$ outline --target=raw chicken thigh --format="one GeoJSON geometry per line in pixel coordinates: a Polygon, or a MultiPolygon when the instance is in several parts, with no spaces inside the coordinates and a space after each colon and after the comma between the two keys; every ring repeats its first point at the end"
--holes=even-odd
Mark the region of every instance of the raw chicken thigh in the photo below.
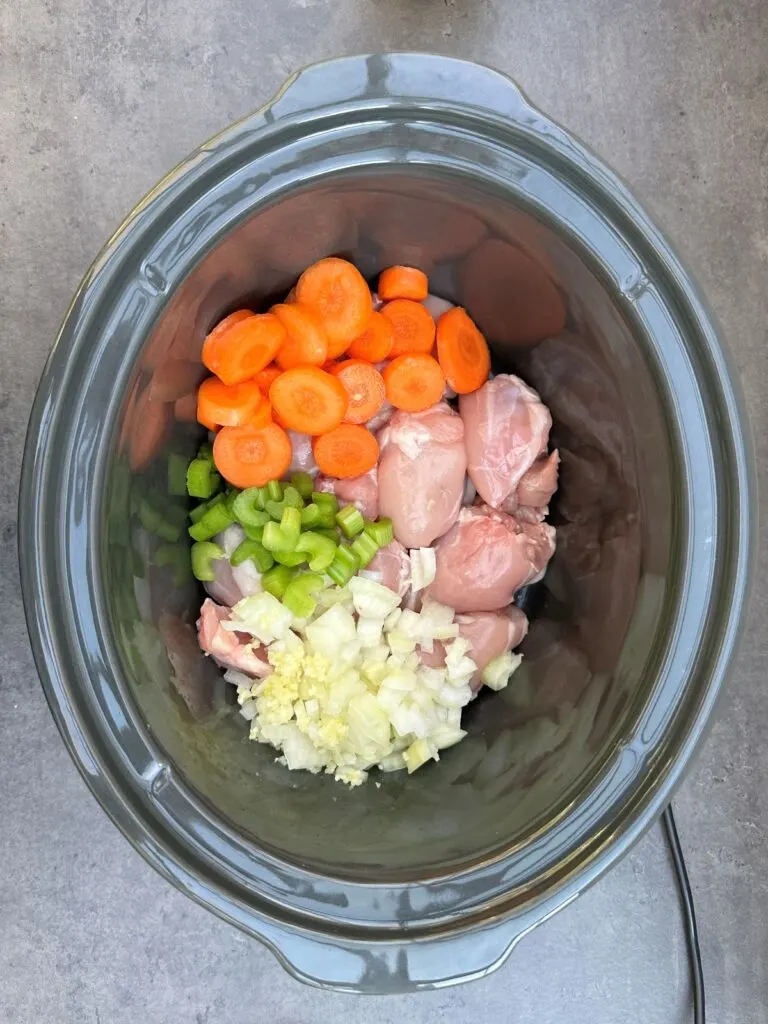
{"type": "Polygon", "coordinates": [[[464,423],[468,473],[483,501],[494,508],[499,508],[514,495],[520,483],[542,453],[546,452],[552,417],[535,392],[514,375],[500,374],[474,392],[461,396],[459,402],[461,416],[464,423]]]}
{"type": "Polygon", "coordinates": [[[419,413],[396,412],[379,437],[380,450],[379,473],[379,514],[392,518],[396,538],[408,548],[425,547],[447,532],[456,521],[461,507],[466,467],[466,453],[464,443],[464,426],[461,418],[445,402],[419,413]]]}
{"type": "Polygon", "coordinates": [[[202,606],[197,624],[199,644],[202,650],[213,657],[220,666],[237,670],[255,677],[266,676],[271,670],[270,664],[255,653],[250,642],[242,642],[236,633],[224,628],[222,623],[232,617],[230,608],[219,606],[207,597],[202,606]]]}
{"type": "Polygon", "coordinates": [[[388,545],[379,549],[367,567],[368,572],[380,573],[382,585],[397,593],[399,597],[403,598],[409,589],[411,568],[409,555],[407,550],[398,540],[394,540],[388,545]]]}
{"type": "MultiPolygon", "coordinates": [[[[503,611],[463,614],[457,617],[459,635],[470,643],[468,654],[479,668],[470,681],[474,693],[480,689],[482,671],[495,658],[520,644],[528,632],[528,620],[523,611],[513,605],[503,611]]],[[[431,652],[422,651],[419,656],[422,663],[431,667],[441,667],[445,660],[445,648],[442,643],[436,642],[431,652]]]]}
{"type": "Polygon", "coordinates": [[[287,433],[292,445],[292,459],[287,473],[306,472],[314,476],[318,471],[314,458],[312,447],[312,437],[288,429],[287,433]]]}
{"type": "Polygon", "coordinates": [[[428,591],[429,597],[460,612],[495,611],[508,605],[519,588],[539,577],[555,550],[555,529],[543,522],[526,522],[483,505],[462,509],[458,523],[436,544],[436,576],[428,591]]]}

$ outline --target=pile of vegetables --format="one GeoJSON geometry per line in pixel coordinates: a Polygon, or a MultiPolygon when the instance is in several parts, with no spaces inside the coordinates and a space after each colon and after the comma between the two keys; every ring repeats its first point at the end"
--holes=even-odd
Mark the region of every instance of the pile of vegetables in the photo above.
{"type": "Polygon", "coordinates": [[[362,476],[376,465],[379,453],[376,437],[364,426],[386,402],[410,413],[425,410],[442,400],[447,383],[458,395],[475,390],[487,380],[491,362],[486,341],[464,310],[455,307],[442,316],[437,325],[421,303],[427,295],[428,280],[420,270],[396,266],[382,273],[379,284],[380,311],[374,311],[371,290],[357,268],[343,259],[326,258],[306,269],[286,301],[261,314],[242,309],[228,315],[205,339],[201,359],[214,376],[204,381],[197,392],[197,419],[215,433],[212,458],[217,471],[229,484],[242,489],[263,486],[286,475],[293,451],[286,429],[312,436],[315,462],[323,475],[340,479],[362,476]]]}
{"type": "Polygon", "coordinates": [[[393,529],[390,519],[366,520],[354,505],[340,506],[335,495],[313,490],[313,479],[308,473],[294,473],[287,485],[275,479],[262,487],[220,490],[221,479],[215,471],[210,446],[204,445],[187,469],[187,488],[190,496],[208,499],[191,510],[189,533],[194,542],[191,552],[192,570],[196,578],[204,582],[214,580],[213,562],[226,557],[225,551],[212,539],[236,522],[242,529],[246,537],[229,557],[231,565],[237,566],[250,559],[260,574],[263,589],[283,601],[292,614],[307,619],[315,609],[314,594],[323,584],[322,572],[334,583],[344,587],[358,570],[366,567],[379,549],[393,541],[393,529]],[[306,565],[310,571],[299,570],[306,565]]]}
{"type": "MultiPolygon", "coordinates": [[[[405,769],[412,772],[467,735],[461,728],[461,710],[473,697],[469,682],[478,667],[467,654],[468,642],[460,637],[452,609],[427,600],[419,613],[400,608],[398,595],[375,581],[357,575],[342,589],[318,578],[315,609],[309,619],[303,619],[269,592],[246,597],[235,605],[225,628],[249,634],[266,646],[272,673],[256,681],[236,670],[228,670],[224,678],[236,685],[242,715],[251,722],[250,738],[277,747],[287,768],[331,772],[337,780],[356,786],[364,782],[371,766],[386,771],[405,769]],[[436,640],[446,644],[445,668],[431,668],[421,663],[417,648],[431,651],[436,640]]],[[[521,657],[508,652],[485,667],[482,680],[494,689],[502,689],[521,657]]]]}
{"type": "MultiPolygon", "coordinates": [[[[188,466],[170,466],[175,494],[183,490],[201,502],[190,512],[191,562],[195,577],[206,584],[216,579],[216,562],[227,558],[232,568],[251,565],[256,586],[230,609],[205,602],[222,649],[236,636],[252,637],[247,656],[265,659],[260,678],[229,666],[224,678],[236,686],[242,715],[251,722],[250,738],[276,747],[288,768],[328,772],[352,786],[364,781],[370,768],[415,770],[463,738],[461,710],[472,698],[480,674],[452,609],[425,598],[419,610],[402,607],[401,597],[365,569],[379,550],[393,543],[393,524],[387,517],[368,521],[354,505],[340,506],[337,496],[318,490],[310,473],[289,473],[294,451],[288,431],[310,436],[316,469],[331,481],[362,477],[378,465],[379,445],[369,425],[386,405],[413,414],[441,403],[448,389],[462,396],[478,389],[489,379],[490,357],[485,339],[464,310],[452,307],[436,321],[422,303],[428,297],[427,275],[412,267],[392,267],[380,274],[376,304],[363,275],[344,259],[326,258],[306,269],[285,301],[262,314],[240,309],[223,319],[205,339],[201,359],[212,375],[198,387],[196,417],[213,435],[188,466]],[[437,643],[445,658],[439,668],[423,663],[437,643]]],[[[426,547],[409,552],[411,594],[422,593],[435,577],[435,551],[426,547]]],[[[485,666],[480,680],[495,690],[504,687],[521,658],[508,651],[485,666]]]]}

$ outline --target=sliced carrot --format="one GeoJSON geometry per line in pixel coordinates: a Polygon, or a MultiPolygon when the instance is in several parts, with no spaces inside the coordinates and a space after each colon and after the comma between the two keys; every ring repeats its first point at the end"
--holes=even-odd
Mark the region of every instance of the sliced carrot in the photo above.
{"type": "Polygon", "coordinates": [[[338,364],[332,373],[341,381],[347,393],[349,401],[348,408],[344,418],[347,423],[361,424],[367,422],[379,411],[385,400],[385,386],[381,373],[369,363],[359,359],[350,359],[338,364]]]}
{"type": "Polygon", "coordinates": [[[336,360],[329,359],[322,365],[321,369],[328,373],[332,373],[339,364],[336,360]]]}
{"type": "Polygon", "coordinates": [[[428,408],[440,401],[443,396],[445,387],[445,378],[439,363],[431,356],[425,353],[406,353],[396,358],[385,367],[382,373],[386,388],[386,397],[393,406],[404,411],[417,412],[428,408]]]}
{"type": "Polygon", "coordinates": [[[374,311],[364,332],[352,342],[348,350],[349,356],[356,359],[362,359],[372,363],[377,363],[382,361],[390,355],[395,339],[393,324],[379,312],[374,311]]]}
{"type": "Polygon", "coordinates": [[[272,307],[271,311],[280,321],[287,333],[287,339],[278,352],[276,358],[277,365],[283,370],[303,365],[314,365],[321,366],[326,361],[328,346],[328,339],[322,322],[311,309],[297,302],[290,304],[279,304],[272,307]]]}
{"type": "Polygon", "coordinates": [[[250,317],[255,315],[254,311],[247,309],[240,309],[231,313],[220,321],[208,334],[207,338],[218,336],[224,333],[231,327],[250,317]]]}
{"type": "Polygon", "coordinates": [[[372,433],[360,425],[345,423],[316,438],[313,443],[313,452],[316,463],[321,473],[329,477],[342,478],[352,478],[365,474],[377,464],[379,453],[379,446],[372,433]]]}
{"type": "Polygon", "coordinates": [[[223,477],[234,486],[240,488],[263,486],[271,480],[281,478],[289,467],[292,455],[291,443],[285,431],[276,424],[272,423],[264,427],[243,426],[233,427],[222,427],[215,438],[213,448],[214,464],[223,477]]]}
{"type": "Polygon", "coordinates": [[[438,360],[450,387],[459,394],[465,394],[476,390],[487,381],[491,365],[489,349],[485,338],[463,308],[455,307],[442,315],[437,322],[437,346],[438,360]]]}
{"type": "Polygon", "coordinates": [[[174,404],[174,417],[179,422],[189,422],[193,423],[198,422],[197,417],[197,397],[196,393],[190,393],[177,399],[174,404]]]}
{"type": "Polygon", "coordinates": [[[146,389],[137,396],[130,413],[130,422],[126,424],[128,435],[129,463],[132,470],[137,471],[144,469],[160,452],[172,424],[173,416],[173,406],[169,403],[154,401],[146,389]]]}
{"type": "Polygon", "coordinates": [[[318,261],[303,272],[296,285],[296,299],[312,309],[322,320],[328,337],[328,357],[334,358],[346,351],[349,346],[365,329],[372,312],[372,300],[369,287],[357,268],[345,260],[333,257],[318,261]]]}
{"type": "Polygon", "coordinates": [[[407,299],[421,302],[427,297],[429,288],[427,275],[422,271],[413,267],[398,265],[384,270],[379,277],[377,292],[380,298],[386,301],[397,299],[407,299]]]}
{"type": "Polygon", "coordinates": [[[270,387],[274,380],[280,375],[282,371],[275,363],[272,363],[254,375],[254,379],[265,396],[267,395],[270,387]]]}
{"type": "Polygon", "coordinates": [[[249,380],[233,385],[225,385],[218,377],[211,377],[202,382],[198,390],[197,410],[198,418],[204,425],[213,424],[225,426],[240,426],[250,422],[257,409],[265,400],[255,380],[249,380]]]}
{"type": "Polygon", "coordinates": [[[347,393],[341,382],[318,367],[308,366],[288,369],[275,380],[270,388],[269,396],[275,413],[288,429],[311,435],[322,434],[336,427],[343,421],[348,405],[347,393]]]}
{"type": "Polygon", "coordinates": [[[276,316],[268,313],[254,315],[243,319],[219,333],[215,331],[206,338],[202,350],[202,360],[205,366],[226,384],[238,384],[252,377],[271,362],[287,338],[286,331],[276,316]]]}
{"type": "Polygon", "coordinates": [[[388,356],[394,358],[407,352],[418,352],[429,353],[433,347],[435,336],[435,325],[431,316],[421,304],[408,299],[398,299],[383,305],[381,313],[392,325],[394,333],[394,344],[388,356]]]}
{"type": "Polygon", "coordinates": [[[249,418],[246,425],[259,428],[264,427],[273,422],[272,408],[270,402],[265,398],[249,418]]]}

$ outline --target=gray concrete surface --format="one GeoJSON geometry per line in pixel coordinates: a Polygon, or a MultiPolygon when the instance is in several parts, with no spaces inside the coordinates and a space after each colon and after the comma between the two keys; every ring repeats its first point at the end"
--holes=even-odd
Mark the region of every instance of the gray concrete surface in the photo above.
{"type": "MultiPolygon", "coordinates": [[[[541,106],[584,138],[624,175],[652,208],[695,270],[734,348],[754,426],[761,485],[768,469],[768,10],[767,0],[583,0],[214,0],[208,3],[98,0],[1,0],[0,5],[0,695],[0,1021],[9,1024],[245,1024],[317,1024],[349,1017],[360,1024],[495,1020],[544,1024],[675,1024],[689,1020],[687,966],[671,872],[658,829],[649,834],[617,869],[567,910],[526,940],[495,976],[462,989],[368,1001],[305,989],[286,975],[267,951],[206,913],[158,878],[112,827],[88,793],[65,754],[41,694],[25,632],[16,568],[16,492],[27,412],[43,362],[68,301],[93,254],[134,201],[195,144],[266,99],[293,69],[324,56],[380,48],[430,49],[477,59],[513,74],[541,106]]],[[[768,731],[766,546],[762,544],[748,634],[718,721],[676,802],[702,927],[711,1024],[757,1024],[768,1020],[768,731]]]]}

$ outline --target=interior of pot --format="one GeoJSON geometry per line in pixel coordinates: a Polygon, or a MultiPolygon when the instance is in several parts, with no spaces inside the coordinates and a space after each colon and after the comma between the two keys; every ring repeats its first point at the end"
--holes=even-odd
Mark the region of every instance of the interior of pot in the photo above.
{"type": "Polygon", "coordinates": [[[102,548],[115,639],[133,696],[167,761],[208,806],[261,848],[320,872],[364,879],[423,877],[509,849],[560,816],[595,781],[607,758],[627,736],[653,681],[648,662],[657,637],[673,538],[672,443],[653,365],[608,286],[557,231],[501,195],[411,173],[327,180],[248,218],[203,258],[171,301],[145,346],[116,426],[102,548]],[[502,693],[483,692],[463,713],[468,738],[413,775],[372,773],[367,784],[351,791],[328,776],[289,771],[276,763],[273,749],[253,743],[220,672],[197,648],[194,625],[203,593],[188,572],[187,499],[168,494],[168,455],[191,456],[204,431],[183,418],[183,399],[204,375],[198,358],[205,333],[225,314],[244,305],[259,311],[286,294],[304,266],[329,253],[347,256],[371,279],[390,263],[415,264],[429,273],[433,292],[466,307],[492,344],[495,371],[516,371],[539,392],[554,416],[552,440],[562,457],[560,488],[551,510],[559,547],[544,579],[522,597],[532,622],[521,667],[502,693]],[[166,522],[158,536],[158,511],[166,522]]]}

